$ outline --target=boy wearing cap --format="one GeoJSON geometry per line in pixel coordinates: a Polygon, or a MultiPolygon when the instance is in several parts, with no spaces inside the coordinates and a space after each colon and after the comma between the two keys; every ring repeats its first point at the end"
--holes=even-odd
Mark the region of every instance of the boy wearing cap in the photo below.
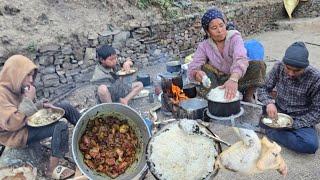
{"type": "Polygon", "coordinates": [[[308,55],[309,55],[308,51],[303,42],[294,42],[286,51],[282,62],[276,63],[266,79],[266,82],[264,86],[258,89],[258,95],[259,99],[266,107],[266,113],[272,119],[277,118],[277,113],[279,112],[287,114],[293,118],[293,128],[289,130],[266,128],[266,135],[271,139],[294,151],[301,153],[307,153],[311,154],[315,153],[318,148],[318,137],[315,127],[320,121],[320,74],[319,70],[309,65],[308,55]],[[269,94],[273,88],[277,88],[277,95],[274,101],[271,95],[269,94]]]}
{"type": "MultiPolygon", "coordinates": [[[[120,66],[118,63],[116,52],[114,48],[108,45],[104,45],[97,49],[98,63],[95,68],[91,82],[102,82],[105,84],[100,85],[97,90],[97,95],[98,103],[115,102],[119,102],[123,104],[127,105],[129,101],[135,96],[143,89],[143,85],[141,82],[125,83],[122,78],[119,78],[116,74],[117,71],[120,70],[120,66]]],[[[129,71],[133,63],[129,58],[123,63],[122,67],[125,71],[129,71]]]]}

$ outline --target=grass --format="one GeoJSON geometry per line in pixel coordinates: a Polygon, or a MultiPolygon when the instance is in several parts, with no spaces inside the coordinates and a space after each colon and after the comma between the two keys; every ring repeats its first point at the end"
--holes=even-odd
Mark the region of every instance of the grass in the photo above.
{"type": "Polygon", "coordinates": [[[28,52],[33,53],[35,53],[37,50],[37,44],[34,42],[30,42],[27,47],[28,52]]]}
{"type": "Polygon", "coordinates": [[[144,9],[145,8],[152,5],[160,8],[163,15],[167,18],[174,18],[178,16],[179,14],[178,9],[173,7],[173,0],[138,0],[138,2],[137,4],[140,9],[144,9]]]}

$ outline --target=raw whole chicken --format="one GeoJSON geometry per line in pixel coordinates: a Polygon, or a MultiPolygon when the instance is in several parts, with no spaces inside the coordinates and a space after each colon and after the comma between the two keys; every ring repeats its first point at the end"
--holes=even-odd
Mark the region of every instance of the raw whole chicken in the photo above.
{"type": "Polygon", "coordinates": [[[281,174],[286,175],[287,173],[287,167],[284,160],[280,154],[281,148],[279,145],[274,142],[272,143],[264,136],[261,140],[253,130],[244,129],[240,128],[234,128],[241,140],[237,142],[227,149],[222,152],[217,158],[216,165],[218,168],[225,169],[240,173],[249,175],[251,174],[260,173],[266,170],[273,169],[278,170],[281,174]]]}

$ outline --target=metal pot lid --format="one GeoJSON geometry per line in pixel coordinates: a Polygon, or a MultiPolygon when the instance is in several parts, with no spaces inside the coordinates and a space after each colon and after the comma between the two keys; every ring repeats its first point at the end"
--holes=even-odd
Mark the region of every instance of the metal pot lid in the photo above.
{"type": "Polygon", "coordinates": [[[194,84],[185,84],[183,87],[183,89],[188,89],[196,87],[196,85],[194,84]]]}
{"type": "Polygon", "coordinates": [[[139,78],[150,78],[150,75],[148,74],[142,73],[140,73],[136,76],[139,78]]]}
{"type": "Polygon", "coordinates": [[[208,96],[206,96],[208,100],[215,102],[226,103],[234,102],[240,100],[240,93],[241,92],[237,91],[236,95],[233,99],[229,100],[228,100],[224,98],[225,90],[226,89],[221,89],[220,87],[216,87],[216,88],[210,90],[210,92],[206,95],[208,96]]]}
{"type": "Polygon", "coordinates": [[[179,106],[185,110],[190,112],[191,111],[192,111],[205,108],[208,106],[208,102],[206,100],[198,98],[191,98],[180,102],[179,106]]]}
{"type": "Polygon", "coordinates": [[[165,64],[168,66],[176,66],[181,65],[180,61],[170,61],[165,64]]]}
{"type": "Polygon", "coordinates": [[[163,72],[165,73],[160,73],[159,76],[166,79],[172,79],[178,77],[179,77],[182,75],[178,72],[169,73],[171,72],[163,72]]]}

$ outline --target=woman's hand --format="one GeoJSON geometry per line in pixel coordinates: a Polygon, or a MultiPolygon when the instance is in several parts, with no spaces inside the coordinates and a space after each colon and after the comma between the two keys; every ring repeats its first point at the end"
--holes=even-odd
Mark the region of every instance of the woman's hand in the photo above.
{"type": "Polygon", "coordinates": [[[202,83],[202,85],[206,88],[210,88],[211,84],[211,82],[207,75],[206,74],[206,73],[200,70],[196,72],[195,75],[195,80],[202,83]]]}
{"type": "Polygon", "coordinates": [[[23,96],[27,97],[28,98],[33,101],[35,99],[36,95],[36,90],[34,86],[32,85],[28,85],[30,86],[26,86],[24,92],[23,96]]]}
{"type": "Polygon", "coordinates": [[[277,109],[275,105],[276,104],[271,103],[266,106],[266,110],[268,117],[270,117],[272,119],[277,119],[278,117],[277,113],[277,109]]]}
{"type": "Polygon", "coordinates": [[[207,75],[206,74],[204,71],[198,70],[197,72],[196,70],[195,76],[195,80],[199,82],[202,82],[202,78],[207,75]]]}
{"type": "Polygon", "coordinates": [[[238,88],[238,83],[234,81],[229,79],[230,80],[228,80],[219,88],[224,88],[225,90],[224,98],[228,100],[233,100],[231,99],[235,98],[238,88]]]}
{"type": "Polygon", "coordinates": [[[123,63],[123,67],[124,71],[129,72],[130,72],[131,67],[133,64],[133,63],[130,58],[127,58],[125,62],[123,63]]]}

